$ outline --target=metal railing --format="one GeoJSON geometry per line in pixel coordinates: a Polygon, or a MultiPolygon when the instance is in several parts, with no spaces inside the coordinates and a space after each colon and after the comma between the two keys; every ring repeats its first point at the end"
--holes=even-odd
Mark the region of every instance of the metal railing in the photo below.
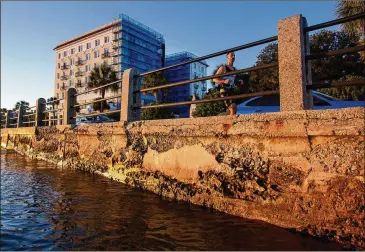
{"type": "MultiPolygon", "coordinates": [[[[104,115],[116,113],[121,113],[121,110],[104,111],[82,115],[73,114],[67,118],[50,118],[50,113],[56,113],[63,110],[62,117],[68,115],[68,110],[72,109],[76,110],[83,106],[102,102],[115,99],[121,99],[121,91],[115,95],[78,104],[76,99],[81,95],[107,88],[112,85],[116,85],[122,83],[122,79],[113,82],[77,93],[67,93],[72,89],[68,88],[65,92],[66,95],[70,94],[65,102],[67,104],[72,98],[74,102],[71,102],[64,108],[51,109],[33,112],[24,114],[22,118],[26,119],[21,123],[26,125],[40,122],[52,122],[64,119],[67,123],[69,119],[74,119],[86,116],[91,116],[104,115]],[[41,118],[34,118],[41,113],[41,118]],[[48,114],[48,119],[44,117],[48,114]]],[[[166,84],[152,87],[133,90],[133,95],[176,87],[218,78],[274,68],[278,68],[278,63],[271,63],[237,70],[226,73],[213,75],[166,84]]],[[[215,57],[223,55],[229,52],[234,52],[277,41],[279,36],[273,36],[267,38],[224,50],[213,53],[200,57],[198,57],[176,64],[149,71],[133,76],[135,81],[139,78],[152,74],[198,62],[215,57]]],[[[134,98],[132,103],[131,101],[132,106],[127,108],[137,110],[186,105],[208,103],[229,100],[248,98],[256,96],[275,95],[280,94],[279,90],[268,91],[240,94],[222,97],[189,101],[166,103],[139,106],[138,104],[134,104],[134,98]]],[[[305,55],[305,60],[309,61],[351,53],[356,53],[365,50],[364,46],[354,46],[333,51],[314,53],[305,55]]],[[[363,18],[365,18],[365,13],[360,13],[349,17],[337,19],[319,24],[302,28],[305,36],[309,32],[335,25],[341,24],[363,18]]],[[[310,90],[314,89],[334,87],[355,86],[359,86],[364,85],[364,80],[353,80],[349,81],[326,81],[322,83],[314,83],[305,87],[310,90]]],[[[18,121],[19,111],[16,113],[7,113],[13,116],[4,120],[4,115],[1,119],[1,125],[8,120],[10,121],[9,126],[19,125],[18,121]]],[[[42,105],[49,105],[65,99],[62,98],[48,102],[42,105]]],[[[76,65],[85,63],[81,60],[77,60],[76,65]]],[[[32,109],[36,106],[34,106],[27,109],[32,109]]],[[[107,53],[109,57],[112,54],[107,53]]]]}
{"type": "MultiPolygon", "coordinates": [[[[307,61],[321,59],[334,56],[339,56],[345,54],[350,54],[356,53],[361,51],[365,51],[365,46],[354,46],[352,47],[344,48],[342,49],[324,52],[310,54],[305,56],[305,60],[307,61]]],[[[311,89],[314,90],[324,88],[332,88],[350,86],[365,86],[365,79],[360,80],[336,81],[324,81],[321,83],[314,83],[311,85],[306,85],[307,89],[311,89]]],[[[304,34],[313,31],[340,24],[357,20],[365,18],[365,12],[346,17],[333,20],[315,25],[304,28],[304,34]]]]}
{"type": "MultiPolygon", "coordinates": [[[[108,100],[117,99],[121,99],[121,95],[118,91],[118,95],[111,96],[104,98],[82,103],[75,103],[77,104],[70,106],[73,108],[80,108],[80,107],[92,104],[100,103],[108,100]]],[[[98,87],[86,90],[84,92],[80,92],[76,94],[74,94],[74,97],[76,97],[76,101],[78,96],[97,91],[98,90],[107,88],[112,85],[121,84],[123,80],[118,80],[98,87]]],[[[83,115],[80,115],[72,117],[74,119],[83,117],[88,116],[88,117],[100,115],[104,115],[111,114],[120,113],[121,110],[114,110],[110,111],[103,111],[96,113],[91,113],[83,115]]],[[[100,106],[102,106],[101,103],[100,106]]]]}
{"type": "MultiPolygon", "coordinates": [[[[247,68],[241,69],[221,74],[214,75],[177,82],[148,88],[143,88],[139,90],[135,90],[134,93],[138,94],[148,92],[185,85],[189,84],[223,77],[227,76],[240,74],[249,72],[278,67],[278,63],[273,63],[247,68]]],[[[273,36],[268,38],[249,43],[217,52],[207,55],[169,66],[164,67],[151,71],[146,72],[135,76],[137,78],[178,67],[197,62],[211,58],[223,55],[228,53],[246,49],[257,46],[276,41],[278,38],[277,36],[273,36]]],[[[246,94],[228,96],[216,98],[204,99],[192,101],[177,102],[160,104],[153,105],[137,106],[133,106],[133,109],[149,109],[161,107],[171,107],[183,105],[206,103],[229,100],[252,97],[260,95],[268,95],[277,94],[279,91],[269,91],[265,92],[261,92],[246,94]]]]}

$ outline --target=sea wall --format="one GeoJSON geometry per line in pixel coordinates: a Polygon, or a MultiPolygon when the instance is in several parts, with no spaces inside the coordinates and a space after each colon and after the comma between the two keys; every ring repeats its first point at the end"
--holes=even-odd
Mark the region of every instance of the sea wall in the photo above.
{"type": "Polygon", "coordinates": [[[98,173],[129,185],[153,192],[167,198],[200,205],[242,217],[262,220],[282,227],[289,228],[316,236],[324,236],[338,241],[346,248],[365,248],[364,121],[364,108],[348,108],[350,109],[315,111],[299,111],[238,116],[234,117],[222,116],[216,117],[111,123],[105,124],[84,125],[76,127],[66,126],[8,129],[1,129],[1,146],[7,148],[12,148],[31,157],[42,159],[67,167],[98,173]]]}

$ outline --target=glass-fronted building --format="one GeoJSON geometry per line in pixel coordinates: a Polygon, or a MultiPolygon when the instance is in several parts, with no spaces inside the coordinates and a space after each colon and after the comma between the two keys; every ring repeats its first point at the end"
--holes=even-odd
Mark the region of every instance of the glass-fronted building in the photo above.
{"type": "MultiPolygon", "coordinates": [[[[141,73],[160,68],[164,65],[165,53],[165,41],[162,34],[159,33],[124,14],[120,14],[117,20],[117,24],[113,29],[114,38],[113,39],[113,65],[115,66],[115,70],[119,73],[121,79],[123,71],[129,68],[136,68],[141,73]]],[[[141,95],[141,102],[144,104],[154,101],[153,95],[141,95]]]]}
{"type": "MultiPolygon", "coordinates": [[[[170,84],[171,83],[187,80],[198,78],[206,76],[208,64],[204,61],[201,61],[185,65],[170,69],[165,71],[165,75],[170,84]]],[[[167,97],[166,102],[178,102],[185,101],[190,98],[194,94],[201,99],[207,91],[207,82],[203,81],[181,86],[171,88],[171,90],[167,97]]],[[[166,56],[165,63],[166,66],[169,66],[183,62],[196,58],[197,56],[189,52],[184,51],[177,53],[171,54],[166,56]]],[[[180,116],[178,118],[189,118],[189,112],[191,106],[187,105],[182,106],[172,107],[174,113],[180,116]]]]}

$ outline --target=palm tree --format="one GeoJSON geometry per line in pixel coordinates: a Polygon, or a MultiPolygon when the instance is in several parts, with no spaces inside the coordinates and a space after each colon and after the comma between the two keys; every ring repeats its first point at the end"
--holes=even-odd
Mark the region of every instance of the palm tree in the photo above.
{"type": "MultiPolygon", "coordinates": [[[[338,1],[337,4],[336,10],[336,14],[338,18],[343,18],[349,16],[358,14],[363,13],[365,12],[365,2],[363,1],[338,1]]],[[[342,24],[342,29],[346,31],[348,33],[353,36],[357,36],[360,35],[359,44],[360,45],[364,46],[365,39],[364,32],[365,23],[365,19],[358,19],[356,20],[351,22],[347,22],[342,24]]],[[[360,54],[362,60],[365,60],[365,53],[363,50],[360,54]]]]}
{"type": "MultiPolygon", "coordinates": [[[[90,80],[87,84],[87,88],[90,89],[100,87],[109,83],[114,82],[118,80],[117,75],[117,74],[112,68],[112,67],[106,64],[103,64],[99,66],[101,67],[95,68],[93,69],[90,76],[90,80]]],[[[106,98],[105,97],[105,94],[107,90],[111,90],[115,92],[118,91],[119,86],[118,83],[112,85],[95,90],[94,92],[100,94],[102,99],[106,98]]],[[[101,112],[103,111],[104,107],[104,102],[101,102],[101,112]]]]}
{"type": "MultiPolygon", "coordinates": [[[[47,99],[47,103],[52,102],[50,106],[53,109],[51,110],[55,110],[55,108],[59,103],[59,99],[58,101],[56,97],[51,97],[47,99]]],[[[51,112],[53,113],[53,120],[56,116],[55,111],[51,112]]],[[[50,125],[54,125],[54,122],[56,121],[51,121],[50,125]]]]}
{"type": "MultiPolygon", "coordinates": [[[[365,2],[363,1],[339,1],[337,2],[336,13],[337,17],[342,18],[353,15],[359,14],[365,12],[365,2]]],[[[351,34],[356,33],[364,34],[364,27],[365,23],[364,19],[358,19],[356,20],[351,22],[347,22],[342,24],[342,28],[351,34]]]]}
{"type": "MultiPolygon", "coordinates": [[[[143,89],[148,88],[154,87],[162,85],[169,83],[168,82],[162,70],[158,72],[146,75],[143,80],[143,84],[142,87],[143,89]]],[[[158,90],[154,90],[150,92],[146,92],[143,94],[151,93],[154,95],[156,103],[158,103],[158,90]]],[[[169,91],[169,89],[163,89],[163,100],[165,100],[165,98],[167,95],[169,91]]]]}

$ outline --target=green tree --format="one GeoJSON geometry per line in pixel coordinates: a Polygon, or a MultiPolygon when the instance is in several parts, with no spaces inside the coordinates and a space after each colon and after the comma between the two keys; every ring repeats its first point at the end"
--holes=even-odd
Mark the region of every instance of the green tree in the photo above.
{"type": "MultiPolygon", "coordinates": [[[[100,87],[109,83],[114,82],[118,80],[116,72],[112,69],[112,67],[106,64],[101,64],[98,68],[94,68],[91,73],[90,77],[90,81],[87,84],[87,88],[90,89],[100,87]]],[[[96,93],[100,94],[102,99],[106,98],[105,97],[105,94],[107,90],[117,91],[119,87],[118,83],[115,83],[115,84],[104,87],[94,91],[96,93]]],[[[104,106],[105,103],[101,103],[100,111],[103,112],[104,106]]]]}
{"type": "MultiPolygon", "coordinates": [[[[337,1],[336,12],[337,17],[342,18],[358,14],[363,13],[365,12],[365,2],[363,1],[357,1],[351,0],[353,1],[337,1]]],[[[342,27],[348,34],[353,35],[364,34],[365,19],[357,19],[357,20],[341,24],[342,27]]]]}
{"type": "MultiPolygon", "coordinates": [[[[163,71],[158,71],[160,72],[157,72],[144,76],[143,80],[142,89],[154,87],[164,85],[168,83],[168,81],[165,76],[163,71]]],[[[154,91],[144,93],[145,95],[149,93],[151,93],[153,94],[155,98],[155,102],[157,103],[159,102],[158,95],[159,90],[152,90],[154,91]]],[[[162,91],[163,97],[164,102],[169,91],[169,89],[163,89],[162,91]]]]}
{"type": "MultiPolygon", "coordinates": [[[[364,79],[365,69],[364,61],[362,61],[359,53],[352,53],[343,55],[328,57],[324,59],[311,60],[312,68],[312,76],[313,82],[341,81],[357,79],[364,79]]],[[[312,35],[310,39],[311,45],[311,53],[325,52],[345,48],[356,46],[360,37],[354,34],[350,34],[345,31],[331,31],[323,30],[312,35]]],[[[343,87],[324,89],[320,89],[319,91],[335,97],[342,100],[364,100],[365,92],[364,87],[358,86],[350,86],[348,87],[343,87]]]]}
{"type": "MultiPolygon", "coordinates": [[[[197,104],[195,111],[193,113],[193,117],[202,117],[215,116],[225,112],[226,108],[223,101],[217,101],[219,102],[214,102],[197,104]]],[[[243,94],[248,92],[250,84],[250,75],[246,73],[243,73],[236,76],[234,90],[233,95],[243,94]],[[238,80],[244,80],[244,85],[242,86],[238,84],[238,80]]],[[[209,89],[207,93],[203,97],[203,99],[209,99],[216,98],[220,97],[220,86],[211,80],[211,83],[213,87],[209,89]]],[[[220,64],[211,72],[213,76],[221,66],[220,64]]],[[[234,103],[239,104],[241,103],[246,99],[237,99],[234,103]]]]}
{"type": "MultiPolygon", "coordinates": [[[[169,119],[174,118],[173,111],[172,113],[171,107],[162,107],[160,108],[155,108],[147,109],[143,109],[141,113],[141,120],[148,120],[165,119],[169,119]]],[[[147,105],[154,105],[159,103],[150,103],[147,105]]]]}
{"type": "MultiPolygon", "coordinates": [[[[279,72],[277,67],[275,68],[264,69],[260,70],[251,72],[250,76],[250,80],[251,84],[249,88],[249,93],[256,92],[266,91],[273,90],[279,90],[279,72]]],[[[261,66],[267,64],[278,63],[278,43],[269,43],[265,48],[261,50],[257,57],[257,60],[254,67],[261,66]]]]}
{"type": "MultiPolygon", "coordinates": [[[[365,12],[365,2],[363,1],[337,1],[336,13],[337,17],[342,18],[358,14],[363,13],[365,12]]],[[[347,32],[350,36],[354,36],[359,38],[357,44],[357,45],[361,46],[359,45],[365,46],[365,29],[364,31],[365,23],[365,19],[357,19],[357,20],[341,24],[342,29],[347,32]]],[[[362,60],[363,61],[365,61],[365,52],[363,51],[359,53],[362,60]]]]}
{"type": "Polygon", "coordinates": [[[21,104],[22,105],[24,106],[24,109],[28,109],[29,107],[29,102],[28,102],[21,100],[22,101],[18,101],[14,106],[14,110],[18,110],[21,104]]]}

